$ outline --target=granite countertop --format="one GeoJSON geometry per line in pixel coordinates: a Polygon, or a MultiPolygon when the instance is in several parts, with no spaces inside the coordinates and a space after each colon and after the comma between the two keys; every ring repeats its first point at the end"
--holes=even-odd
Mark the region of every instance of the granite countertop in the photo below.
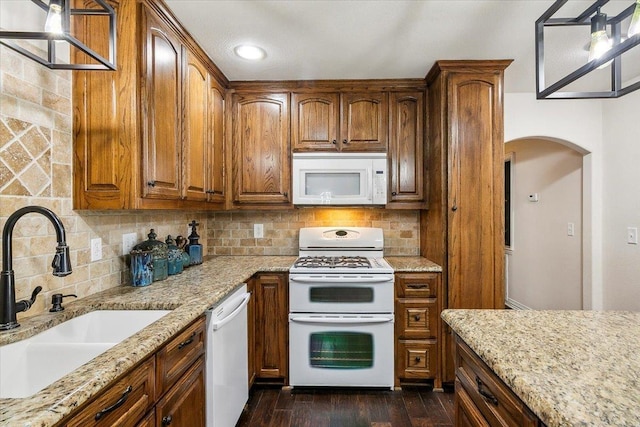
{"type": "Polygon", "coordinates": [[[640,312],[500,310],[445,310],[441,316],[453,329],[548,427],[567,426],[597,426],[640,427],[640,312]]]}
{"type": "MultiPolygon", "coordinates": [[[[287,272],[295,260],[295,256],[222,256],[209,258],[201,265],[188,268],[183,273],[145,287],[120,286],[78,300],[64,303],[65,310],[57,313],[46,313],[18,320],[22,326],[13,330],[0,332],[0,346],[27,338],[74,317],[96,310],[110,310],[125,309],[129,310],[152,309],[173,310],[172,312],[123,341],[53,384],[32,396],[20,399],[0,399],[0,426],[51,426],[82,404],[97,394],[104,387],[161,347],[163,343],[224,298],[257,272],[287,272]]],[[[416,257],[386,257],[395,270],[400,272],[441,271],[439,266],[424,258],[416,257]]]]}
{"type": "Polygon", "coordinates": [[[395,272],[442,272],[442,267],[439,265],[423,257],[417,256],[391,256],[385,258],[393,268],[395,272]]]}

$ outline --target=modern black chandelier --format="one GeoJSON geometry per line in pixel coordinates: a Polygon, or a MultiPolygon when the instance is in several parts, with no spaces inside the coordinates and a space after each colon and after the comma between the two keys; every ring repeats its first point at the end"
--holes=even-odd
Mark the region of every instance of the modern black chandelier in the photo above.
{"type": "Polygon", "coordinates": [[[622,78],[623,54],[640,45],[640,0],[634,0],[630,5],[617,15],[609,16],[601,12],[601,8],[610,0],[597,0],[576,17],[564,18],[554,17],[567,2],[567,0],[556,0],[552,6],[536,21],[536,90],[538,99],[612,98],[616,98],[640,89],[640,80],[623,86],[622,78]],[[590,34],[589,57],[587,62],[554,83],[547,86],[545,79],[545,46],[544,31],[546,27],[574,27],[577,26],[590,27],[590,34]],[[560,91],[565,87],[596,69],[607,67],[611,66],[611,89],[606,91],[560,91]],[[623,28],[622,22],[631,17],[628,27],[623,28]]]}
{"type": "Polygon", "coordinates": [[[82,9],[72,8],[70,0],[49,0],[48,4],[41,0],[31,0],[47,14],[43,31],[0,31],[0,43],[21,54],[51,69],[80,70],[116,70],[116,12],[105,0],[90,0],[97,7],[82,9]],[[72,29],[72,17],[85,18],[100,16],[107,17],[109,21],[109,31],[104,37],[108,37],[108,59],[85,44],[74,35],[72,29]],[[77,49],[92,59],[86,63],[61,62],[56,52],[56,47],[65,42],[70,49],[77,49]],[[46,53],[42,56],[31,51],[36,49],[31,49],[18,41],[46,41],[46,53]]]}

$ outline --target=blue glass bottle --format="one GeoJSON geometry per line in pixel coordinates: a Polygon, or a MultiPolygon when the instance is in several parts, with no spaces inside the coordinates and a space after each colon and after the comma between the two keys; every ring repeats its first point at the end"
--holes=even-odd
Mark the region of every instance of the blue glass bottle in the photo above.
{"type": "Polygon", "coordinates": [[[199,237],[200,237],[197,233],[196,226],[200,225],[194,220],[189,224],[192,228],[192,231],[188,238],[189,242],[185,249],[185,251],[189,254],[190,260],[190,265],[196,265],[202,263],[202,245],[198,241],[199,237]]]}

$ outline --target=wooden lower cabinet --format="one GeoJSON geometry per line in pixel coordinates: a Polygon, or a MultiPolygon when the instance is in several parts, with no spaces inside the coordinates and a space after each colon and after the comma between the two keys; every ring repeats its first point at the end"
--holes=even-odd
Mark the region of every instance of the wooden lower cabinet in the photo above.
{"type": "Polygon", "coordinates": [[[540,427],[542,423],[531,411],[461,339],[456,336],[455,359],[456,376],[455,383],[455,412],[456,426],[540,427]]]}
{"type": "Polygon", "coordinates": [[[439,297],[441,284],[440,273],[426,272],[422,273],[395,273],[395,290],[396,294],[395,305],[395,361],[395,385],[399,386],[404,383],[416,384],[432,382],[435,388],[441,388],[439,364],[440,356],[440,343],[439,334],[441,322],[439,315],[441,310],[439,297]]]}
{"type": "Polygon", "coordinates": [[[186,426],[193,427],[205,425],[205,387],[204,364],[204,357],[202,356],[194,363],[184,376],[176,383],[156,405],[156,426],[186,426]]]}
{"type": "MultiPolygon", "coordinates": [[[[254,331],[248,335],[253,336],[253,342],[249,342],[250,356],[253,352],[253,361],[248,363],[253,367],[255,380],[265,383],[272,382],[286,384],[288,380],[288,275],[284,273],[262,273],[254,276],[252,280],[254,303],[254,331]]],[[[253,372],[250,371],[250,379],[253,372]]]]}
{"type": "Polygon", "coordinates": [[[169,340],[157,353],[152,355],[108,386],[97,396],[56,425],[60,426],[132,426],[177,426],[204,427],[205,423],[204,329],[206,317],[202,316],[169,340]],[[176,375],[165,375],[172,372],[176,375]]]}

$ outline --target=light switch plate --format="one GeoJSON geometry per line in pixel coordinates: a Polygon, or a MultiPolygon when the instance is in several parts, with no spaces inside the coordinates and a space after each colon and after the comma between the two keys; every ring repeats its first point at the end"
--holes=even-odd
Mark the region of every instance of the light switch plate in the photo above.
{"type": "Polygon", "coordinates": [[[627,230],[627,243],[630,244],[638,244],[638,228],[636,227],[628,227],[627,230]]]}
{"type": "Polygon", "coordinates": [[[263,224],[254,224],[254,238],[263,238],[264,235],[263,224]]]}
{"type": "Polygon", "coordinates": [[[102,259],[102,242],[101,238],[93,238],[95,239],[91,239],[91,261],[97,261],[102,259]]]}

